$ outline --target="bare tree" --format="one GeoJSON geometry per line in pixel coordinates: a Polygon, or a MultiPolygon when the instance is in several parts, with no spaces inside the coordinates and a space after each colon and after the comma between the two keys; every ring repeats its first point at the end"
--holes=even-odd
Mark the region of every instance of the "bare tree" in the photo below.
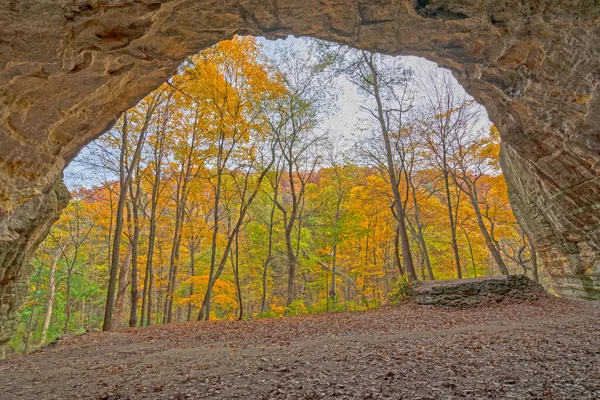
{"type": "Polygon", "coordinates": [[[371,143],[365,155],[373,161],[378,169],[385,171],[393,197],[392,210],[397,222],[396,234],[399,239],[402,251],[402,264],[399,259],[400,250],[397,243],[395,249],[396,263],[402,274],[405,268],[410,280],[416,280],[417,276],[413,261],[406,219],[406,203],[408,196],[408,181],[406,185],[406,192],[404,197],[401,193],[401,181],[406,174],[406,151],[404,143],[405,127],[405,114],[412,109],[414,100],[410,85],[412,81],[412,70],[406,68],[396,59],[386,59],[371,52],[347,50],[338,64],[338,70],[344,73],[352,83],[358,87],[368,101],[366,105],[360,106],[365,110],[377,121],[378,130],[383,143],[383,152],[378,148],[377,144],[371,143]]]}
{"type": "Polygon", "coordinates": [[[441,176],[451,235],[451,243],[454,255],[455,264],[458,278],[462,278],[461,262],[457,237],[457,224],[453,200],[451,185],[452,175],[455,167],[452,162],[452,156],[455,150],[456,138],[463,132],[465,125],[472,121],[473,108],[468,106],[474,102],[461,91],[456,82],[448,71],[438,73],[433,70],[424,68],[419,75],[419,81],[423,95],[425,112],[422,133],[425,145],[429,152],[431,165],[440,172],[441,176]]]}
{"type": "Polygon", "coordinates": [[[330,112],[335,95],[331,90],[330,77],[323,68],[316,56],[316,49],[311,48],[304,54],[296,53],[293,48],[288,48],[277,55],[277,66],[283,78],[286,91],[270,116],[269,123],[272,133],[276,138],[278,152],[282,158],[282,178],[279,195],[274,200],[283,217],[284,233],[288,270],[286,305],[290,305],[297,298],[296,283],[296,272],[298,265],[298,251],[301,229],[300,222],[306,187],[322,158],[318,149],[325,136],[317,130],[323,118],[330,112]],[[298,233],[295,245],[293,236],[295,229],[298,233]]]}
{"type": "Polygon", "coordinates": [[[139,297],[138,282],[138,260],[139,238],[141,229],[140,224],[140,215],[142,191],[141,184],[140,167],[138,162],[136,169],[136,173],[135,192],[132,184],[130,185],[131,211],[133,222],[133,234],[131,240],[131,302],[129,322],[129,326],[133,327],[137,326],[137,306],[139,297]]]}

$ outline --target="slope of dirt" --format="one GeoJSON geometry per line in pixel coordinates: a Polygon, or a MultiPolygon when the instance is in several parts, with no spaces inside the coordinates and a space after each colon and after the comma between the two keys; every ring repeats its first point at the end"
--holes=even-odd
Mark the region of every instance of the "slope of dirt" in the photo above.
{"type": "Polygon", "coordinates": [[[235,322],[192,323],[123,330],[110,333],[92,333],[68,338],[35,354],[0,362],[0,399],[383,399],[600,399],[600,307],[594,304],[547,298],[536,301],[506,302],[462,310],[450,310],[410,304],[358,313],[326,314],[302,317],[235,322]]]}

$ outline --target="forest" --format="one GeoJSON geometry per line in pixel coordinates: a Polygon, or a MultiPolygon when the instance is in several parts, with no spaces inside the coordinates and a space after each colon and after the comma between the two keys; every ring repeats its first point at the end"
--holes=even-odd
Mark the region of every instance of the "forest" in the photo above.
{"type": "Polygon", "coordinates": [[[120,116],[109,131],[90,145],[73,163],[81,180],[71,187],[72,200],[31,261],[30,294],[17,335],[10,343],[12,352],[27,353],[66,334],[180,322],[277,317],[310,313],[369,309],[400,301],[408,285],[417,280],[440,280],[523,273],[540,282],[545,275],[535,249],[514,218],[500,166],[500,139],[496,127],[485,123],[485,112],[460,86],[448,71],[409,68],[401,59],[313,41],[302,52],[286,46],[269,55],[259,39],[234,36],[188,59],[171,79],[120,116]],[[358,93],[366,119],[350,132],[334,132],[323,122],[336,112],[338,95],[332,82],[342,76],[358,93]]]}

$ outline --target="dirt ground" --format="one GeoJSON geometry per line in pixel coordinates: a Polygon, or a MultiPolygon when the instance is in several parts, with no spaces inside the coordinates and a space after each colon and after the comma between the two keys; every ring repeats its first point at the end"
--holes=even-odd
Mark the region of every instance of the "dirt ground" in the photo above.
{"type": "Polygon", "coordinates": [[[297,399],[600,399],[600,307],[596,304],[545,298],[536,301],[501,303],[463,310],[450,310],[409,304],[364,312],[328,314],[265,320],[177,324],[74,336],[29,356],[0,361],[0,399],[9,399],[297,399]]]}

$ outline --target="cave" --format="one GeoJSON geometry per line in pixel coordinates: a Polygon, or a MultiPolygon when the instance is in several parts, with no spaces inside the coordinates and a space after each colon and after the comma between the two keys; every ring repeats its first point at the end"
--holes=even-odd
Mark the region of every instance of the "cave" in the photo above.
{"type": "Polygon", "coordinates": [[[249,35],[277,39],[291,35],[312,37],[391,55],[411,55],[426,58],[451,71],[467,92],[483,105],[502,137],[502,166],[508,184],[511,203],[518,220],[535,243],[559,295],[572,298],[600,299],[600,43],[600,8],[595,1],[373,0],[248,0],[216,1],[173,0],[3,0],[0,15],[0,94],[2,119],[0,125],[0,344],[9,340],[18,324],[20,308],[27,295],[28,260],[70,198],[62,180],[62,171],[84,146],[110,128],[119,115],[172,76],[186,57],[234,35],[249,35]]]}

